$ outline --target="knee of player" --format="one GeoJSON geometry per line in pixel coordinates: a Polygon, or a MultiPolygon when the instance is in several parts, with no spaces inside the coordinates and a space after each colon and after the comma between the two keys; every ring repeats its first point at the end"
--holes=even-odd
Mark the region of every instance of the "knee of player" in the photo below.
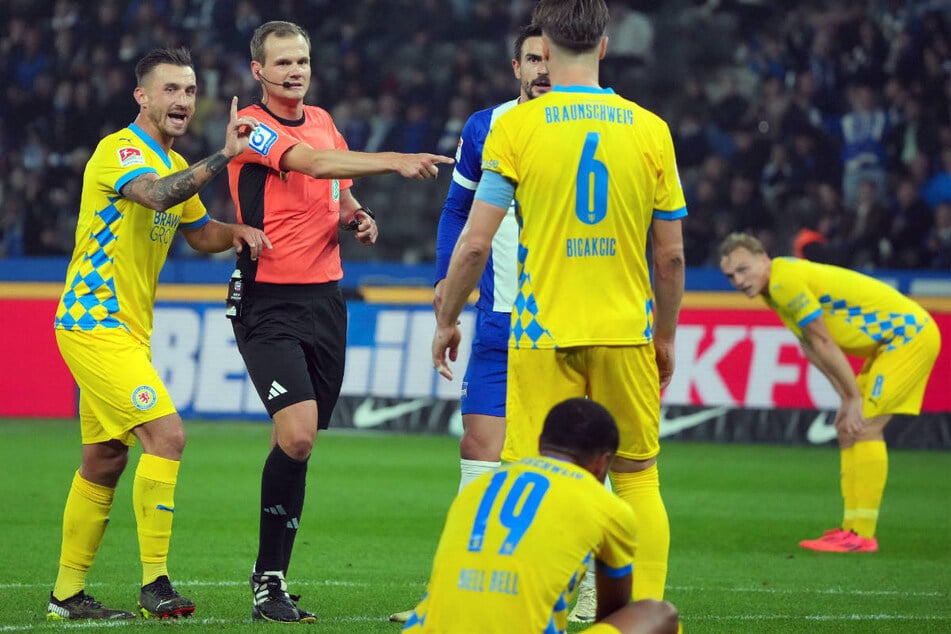
{"type": "Polygon", "coordinates": [[[501,448],[483,438],[467,432],[460,438],[460,457],[464,459],[475,460],[494,461],[498,461],[501,448]]]}
{"type": "Polygon", "coordinates": [[[301,433],[299,434],[290,434],[280,440],[280,445],[285,454],[293,460],[304,461],[308,459],[312,452],[315,440],[314,434],[301,433]]]}
{"type": "Polygon", "coordinates": [[[128,451],[104,454],[99,454],[94,457],[84,454],[80,473],[83,478],[94,483],[114,488],[128,463],[128,451]]]}

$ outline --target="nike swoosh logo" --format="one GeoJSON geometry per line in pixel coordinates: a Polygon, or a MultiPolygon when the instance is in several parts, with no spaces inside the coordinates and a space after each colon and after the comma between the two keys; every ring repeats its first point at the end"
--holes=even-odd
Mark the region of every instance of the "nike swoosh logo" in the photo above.
{"type": "Polygon", "coordinates": [[[431,404],[431,399],[418,399],[389,406],[374,408],[374,398],[367,398],[354,410],[352,421],[354,427],[362,429],[378,426],[386,422],[425,407],[431,404]]]}
{"type": "Polygon", "coordinates": [[[692,414],[688,414],[672,418],[667,417],[668,408],[665,407],[661,408],[660,417],[660,426],[659,435],[661,438],[675,435],[680,432],[700,425],[703,423],[716,418],[728,412],[730,408],[726,406],[712,408],[699,411],[692,414]]]}
{"type": "Polygon", "coordinates": [[[833,423],[829,423],[829,413],[825,412],[820,412],[812,422],[807,431],[807,440],[813,444],[824,444],[830,441],[838,439],[838,433],[833,423]]]}

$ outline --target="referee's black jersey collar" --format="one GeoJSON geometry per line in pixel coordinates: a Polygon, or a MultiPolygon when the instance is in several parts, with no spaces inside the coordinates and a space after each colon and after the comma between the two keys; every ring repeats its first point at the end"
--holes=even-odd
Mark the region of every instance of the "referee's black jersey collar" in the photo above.
{"type": "Polygon", "coordinates": [[[283,118],[278,116],[267,108],[265,104],[259,101],[256,103],[271,116],[281,124],[288,127],[294,127],[303,125],[307,116],[303,115],[298,119],[292,120],[283,118]]]}

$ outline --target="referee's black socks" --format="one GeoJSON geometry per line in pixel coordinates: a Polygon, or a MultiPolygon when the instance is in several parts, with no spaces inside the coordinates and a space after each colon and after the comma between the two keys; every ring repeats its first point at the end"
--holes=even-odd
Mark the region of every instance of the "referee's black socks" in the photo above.
{"type": "Polygon", "coordinates": [[[261,508],[258,557],[255,568],[257,572],[274,571],[283,571],[286,575],[304,501],[308,460],[298,462],[289,456],[276,444],[266,459],[262,472],[261,489],[261,508]]]}

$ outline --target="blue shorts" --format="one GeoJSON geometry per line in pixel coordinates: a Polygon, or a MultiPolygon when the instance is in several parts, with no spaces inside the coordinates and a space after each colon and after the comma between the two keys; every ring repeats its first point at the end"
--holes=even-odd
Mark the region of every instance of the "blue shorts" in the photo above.
{"type": "Polygon", "coordinates": [[[476,326],[471,352],[462,385],[461,406],[461,414],[478,414],[501,417],[505,416],[508,346],[511,323],[511,314],[494,311],[477,310],[476,326]]]}

